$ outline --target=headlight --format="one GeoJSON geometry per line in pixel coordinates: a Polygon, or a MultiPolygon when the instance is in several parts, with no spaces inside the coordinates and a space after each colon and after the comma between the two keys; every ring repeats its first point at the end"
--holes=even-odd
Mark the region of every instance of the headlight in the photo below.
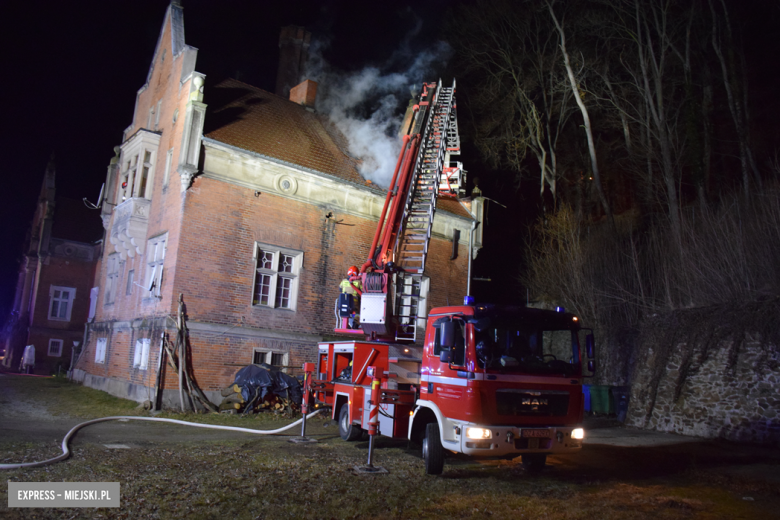
{"type": "Polygon", "coordinates": [[[467,428],[466,433],[467,438],[474,439],[488,439],[492,437],[491,431],[489,429],[477,428],[467,428]]]}
{"type": "Polygon", "coordinates": [[[584,439],[584,429],[580,428],[577,428],[571,431],[571,438],[574,439],[580,440],[584,439]]]}

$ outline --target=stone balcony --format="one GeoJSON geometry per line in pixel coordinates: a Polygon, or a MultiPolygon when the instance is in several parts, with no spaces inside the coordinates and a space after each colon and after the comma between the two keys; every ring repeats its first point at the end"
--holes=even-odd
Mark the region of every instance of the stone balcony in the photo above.
{"type": "Polygon", "coordinates": [[[110,243],[114,245],[115,250],[121,255],[122,260],[126,260],[128,256],[132,258],[137,254],[143,255],[145,250],[149,212],[151,201],[144,198],[130,198],[115,207],[113,214],[113,223],[109,239],[110,243]]]}

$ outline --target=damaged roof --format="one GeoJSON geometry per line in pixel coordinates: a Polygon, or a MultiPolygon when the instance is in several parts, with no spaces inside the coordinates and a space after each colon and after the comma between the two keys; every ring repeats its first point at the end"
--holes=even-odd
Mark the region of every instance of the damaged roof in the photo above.
{"type": "MultiPolygon", "coordinates": [[[[362,177],[358,170],[360,160],[349,155],[347,139],[326,116],[307,109],[303,106],[282,97],[234,79],[227,79],[208,90],[208,108],[203,135],[207,138],[244,150],[320,172],[385,194],[386,190],[362,177]]],[[[436,209],[469,219],[474,218],[459,201],[439,197],[436,209]]]]}
{"type": "Polygon", "coordinates": [[[366,180],[361,177],[357,169],[359,161],[347,154],[347,142],[341,133],[323,115],[307,110],[302,106],[289,100],[234,79],[228,79],[209,90],[209,114],[205,121],[204,136],[229,145],[318,171],[360,185],[369,186],[366,180]]]}

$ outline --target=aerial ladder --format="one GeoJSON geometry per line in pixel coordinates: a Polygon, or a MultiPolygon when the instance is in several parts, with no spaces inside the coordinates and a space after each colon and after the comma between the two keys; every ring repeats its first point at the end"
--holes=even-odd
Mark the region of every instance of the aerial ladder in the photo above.
{"type": "Polygon", "coordinates": [[[460,142],[457,123],[454,80],[451,87],[443,87],[441,80],[437,83],[423,83],[417,103],[412,106],[408,125],[402,138],[403,143],[367,259],[356,276],[351,277],[351,281],[360,283],[361,288],[359,328],[348,328],[347,323],[351,302],[349,295],[343,295],[339,302],[340,325],[335,332],[350,334],[365,334],[371,341],[416,342],[418,335],[418,322],[424,313],[426,304],[422,287],[438,196],[457,197],[465,194],[465,174],[461,162],[452,162],[452,157],[460,154],[460,142]]]}
{"type": "Polygon", "coordinates": [[[352,295],[345,292],[339,298],[337,333],[368,336],[360,339],[323,341],[319,345],[312,387],[314,405],[331,408],[331,418],[338,422],[341,439],[355,442],[366,432],[370,435],[368,466],[357,468],[361,472],[378,472],[372,464],[373,441],[377,435],[408,440],[421,446],[427,474],[439,474],[443,471],[445,451],[489,458],[521,456],[528,471],[541,471],[548,455],[580,451],[584,437],[582,380],[595,374],[594,340],[591,330],[582,328],[578,317],[561,309],[557,311],[466,302],[427,310],[422,287],[438,197],[457,197],[463,194],[464,178],[462,164],[450,160],[460,152],[456,117],[455,84],[448,88],[439,83],[425,83],[408,119],[402,147],[366,262],[348,280],[361,293],[359,326],[348,327],[352,295]],[[417,336],[426,339],[421,347],[417,336]]]}

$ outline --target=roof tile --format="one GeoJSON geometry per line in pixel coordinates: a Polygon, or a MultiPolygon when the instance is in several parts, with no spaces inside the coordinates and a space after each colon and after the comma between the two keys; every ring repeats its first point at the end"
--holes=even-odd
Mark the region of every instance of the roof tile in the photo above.
{"type": "Polygon", "coordinates": [[[361,177],[357,169],[359,161],[348,154],[346,139],[324,115],[308,111],[302,106],[276,95],[233,79],[229,79],[220,83],[210,92],[214,95],[209,98],[209,114],[204,131],[206,137],[246,150],[312,169],[361,185],[368,185],[367,181],[361,177]]]}

